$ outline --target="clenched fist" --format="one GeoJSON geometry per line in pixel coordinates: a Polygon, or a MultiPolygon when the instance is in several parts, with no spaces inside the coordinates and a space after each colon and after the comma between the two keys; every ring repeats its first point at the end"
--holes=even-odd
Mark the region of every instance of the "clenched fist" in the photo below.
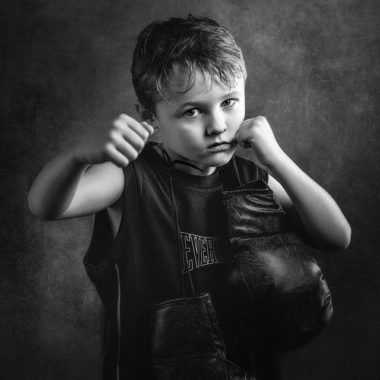
{"type": "Polygon", "coordinates": [[[120,167],[124,167],[137,158],[145,145],[149,137],[154,132],[154,128],[145,122],[140,123],[128,115],[121,114],[112,124],[110,129],[103,134],[86,140],[77,146],[75,150],[75,157],[81,162],[91,164],[97,164],[109,161],[120,167]]]}
{"type": "Polygon", "coordinates": [[[259,166],[265,169],[269,169],[279,161],[283,157],[284,153],[278,144],[276,140],[269,124],[265,117],[260,116],[254,118],[248,119],[243,122],[236,134],[235,138],[238,145],[237,154],[238,155],[254,161],[259,166]]]}

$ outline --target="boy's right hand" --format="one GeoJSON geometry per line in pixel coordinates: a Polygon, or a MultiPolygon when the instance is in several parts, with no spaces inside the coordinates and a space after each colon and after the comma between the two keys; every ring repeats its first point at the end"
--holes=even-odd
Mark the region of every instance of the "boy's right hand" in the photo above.
{"type": "Polygon", "coordinates": [[[76,159],[82,163],[93,164],[97,164],[109,161],[120,167],[126,167],[129,163],[137,158],[145,145],[149,137],[153,134],[154,130],[152,126],[145,122],[140,123],[126,114],[122,114],[112,123],[112,127],[103,135],[88,139],[77,146],[74,152],[76,159]]]}

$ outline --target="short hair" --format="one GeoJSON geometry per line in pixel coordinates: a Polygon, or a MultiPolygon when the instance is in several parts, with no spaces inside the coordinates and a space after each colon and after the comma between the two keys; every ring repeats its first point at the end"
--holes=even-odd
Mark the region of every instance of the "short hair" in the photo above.
{"type": "Polygon", "coordinates": [[[145,109],[155,114],[155,106],[158,101],[165,97],[163,92],[168,84],[169,77],[179,65],[189,70],[189,80],[185,93],[193,86],[195,79],[195,70],[200,70],[203,74],[208,73],[212,76],[216,76],[225,84],[232,88],[237,76],[241,74],[246,78],[246,70],[243,55],[230,32],[215,21],[206,17],[195,17],[190,14],[185,18],[171,18],[166,21],[157,20],[151,23],[139,34],[134,52],[132,66],[132,80],[138,100],[145,109]]]}

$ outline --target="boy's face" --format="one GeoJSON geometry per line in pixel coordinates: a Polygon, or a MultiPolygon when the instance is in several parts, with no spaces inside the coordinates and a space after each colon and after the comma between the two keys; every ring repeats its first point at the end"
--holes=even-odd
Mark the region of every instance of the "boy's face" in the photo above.
{"type": "MultiPolygon", "coordinates": [[[[166,96],[169,100],[162,99],[156,105],[156,112],[155,121],[159,129],[164,147],[172,160],[182,160],[201,168],[204,175],[212,174],[217,166],[225,165],[231,158],[236,148],[235,135],[245,116],[245,80],[243,76],[237,77],[232,89],[220,82],[218,78],[212,77],[207,73],[203,74],[196,70],[194,86],[185,93],[188,83],[188,70],[177,69],[170,77],[166,96]]],[[[199,175],[199,171],[188,166],[179,165],[178,169],[199,175]]]]}

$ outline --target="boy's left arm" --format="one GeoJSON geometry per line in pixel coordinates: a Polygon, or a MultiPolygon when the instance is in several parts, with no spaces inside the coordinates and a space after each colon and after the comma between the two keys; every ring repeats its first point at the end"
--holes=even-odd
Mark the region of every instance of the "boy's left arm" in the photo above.
{"type": "Polygon", "coordinates": [[[330,249],[346,248],[349,244],[351,236],[351,228],[339,207],[331,196],[296,165],[279,146],[267,121],[263,116],[244,121],[236,135],[236,141],[240,145],[236,153],[255,162],[259,166],[268,171],[270,175],[268,184],[274,192],[280,203],[286,208],[294,207],[304,229],[311,239],[321,248],[330,249]]]}

